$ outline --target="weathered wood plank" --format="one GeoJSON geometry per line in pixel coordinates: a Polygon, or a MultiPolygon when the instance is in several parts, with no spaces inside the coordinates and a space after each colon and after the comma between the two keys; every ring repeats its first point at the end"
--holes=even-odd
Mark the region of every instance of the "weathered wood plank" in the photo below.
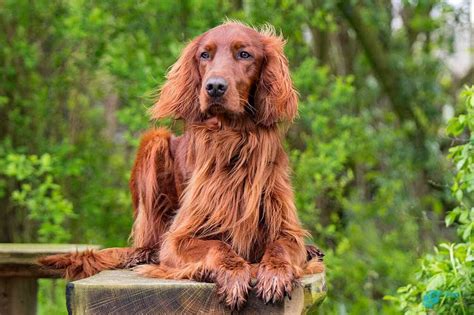
{"type": "Polygon", "coordinates": [[[37,259],[42,256],[81,251],[88,249],[98,249],[101,247],[96,245],[72,244],[44,244],[10,243],[0,243],[0,277],[21,277],[44,278],[56,278],[60,277],[60,273],[56,271],[43,269],[37,263],[37,259]]]}
{"type": "Polygon", "coordinates": [[[96,245],[76,244],[45,244],[23,243],[0,243],[0,263],[9,264],[14,264],[35,263],[37,258],[41,256],[79,251],[83,251],[89,249],[98,249],[101,247],[96,245]]]}
{"type": "MultiPolygon", "coordinates": [[[[67,287],[67,296],[68,310],[70,314],[102,314],[106,313],[123,314],[230,314],[231,312],[220,303],[214,292],[215,284],[183,280],[168,280],[144,278],[130,271],[120,270],[102,272],[92,277],[69,283],[67,287]]],[[[325,276],[323,273],[306,276],[302,279],[302,286],[297,288],[293,291],[291,301],[287,298],[281,303],[266,305],[251,292],[247,304],[240,314],[300,314],[309,312],[313,313],[326,296],[325,276]]]]}

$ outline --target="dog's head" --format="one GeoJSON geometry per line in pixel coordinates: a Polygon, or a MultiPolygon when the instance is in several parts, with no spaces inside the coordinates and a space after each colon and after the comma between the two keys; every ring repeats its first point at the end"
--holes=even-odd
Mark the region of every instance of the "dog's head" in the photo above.
{"type": "Polygon", "coordinates": [[[248,117],[260,125],[270,126],[280,121],[291,121],[297,113],[297,96],[290,77],[287,60],[283,52],[284,40],[270,28],[260,32],[238,23],[229,22],[210,30],[194,39],[186,47],[167,75],[167,81],[163,86],[158,100],[151,110],[152,117],[156,119],[167,117],[193,122],[219,115],[230,117],[248,117]]]}

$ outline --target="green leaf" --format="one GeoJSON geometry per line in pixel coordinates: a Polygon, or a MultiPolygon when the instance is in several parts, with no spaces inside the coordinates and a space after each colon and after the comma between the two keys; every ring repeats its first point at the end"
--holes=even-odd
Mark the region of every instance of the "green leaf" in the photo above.
{"type": "Polygon", "coordinates": [[[452,211],[448,213],[445,219],[445,223],[448,227],[456,220],[457,216],[457,214],[453,211],[452,211]]]}
{"type": "Polygon", "coordinates": [[[443,287],[446,281],[446,278],[444,274],[437,274],[428,281],[426,288],[427,291],[432,290],[438,289],[443,287]]]}

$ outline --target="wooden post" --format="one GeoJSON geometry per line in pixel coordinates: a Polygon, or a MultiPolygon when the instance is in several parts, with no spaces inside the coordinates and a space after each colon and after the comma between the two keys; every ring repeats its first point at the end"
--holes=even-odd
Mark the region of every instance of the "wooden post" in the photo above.
{"type": "MultiPolygon", "coordinates": [[[[72,282],[67,285],[66,295],[69,314],[231,314],[230,310],[220,303],[214,291],[216,286],[211,283],[205,283],[186,280],[171,280],[144,278],[131,271],[120,270],[104,271],[92,277],[72,282]]],[[[285,300],[279,303],[266,305],[251,292],[246,305],[238,314],[315,314],[319,305],[324,299],[326,295],[325,277],[324,273],[304,276],[301,280],[302,286],[295,288],[292,293],[292,299],[285,298],[285,300]]]]}
{"type": "Polygon", "coordinates": [[[38,286],[36,278],[9,277],[7,278],[0,278],[0,314],[28,314],[35,315],[37,306],[37,292],[38,286]]]}
{"type": "Polygon", "coordinates": [[[56,271],[43,269],[37,264],[36,260],[42,256],[78,251],[82,251],[88,249],[98,249],[100,246],[65,244],[38,244],[0,243],[0,315],[25,315],[36,314],[37,306],[38,278],[59,278],[60,274],[56,271]]]}

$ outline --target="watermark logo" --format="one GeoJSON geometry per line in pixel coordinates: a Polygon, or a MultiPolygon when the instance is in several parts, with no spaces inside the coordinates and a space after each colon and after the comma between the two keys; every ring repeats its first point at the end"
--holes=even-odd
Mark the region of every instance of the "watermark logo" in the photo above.
{"type": "Polygon", "coordinates": [[[459,293],[455,292],[436,290],[429,290],[424,294],[422,302],[425,307],[430,309],[432,308],[439,303],[442,298],[457,298],[459,297],[459,293]]]}

